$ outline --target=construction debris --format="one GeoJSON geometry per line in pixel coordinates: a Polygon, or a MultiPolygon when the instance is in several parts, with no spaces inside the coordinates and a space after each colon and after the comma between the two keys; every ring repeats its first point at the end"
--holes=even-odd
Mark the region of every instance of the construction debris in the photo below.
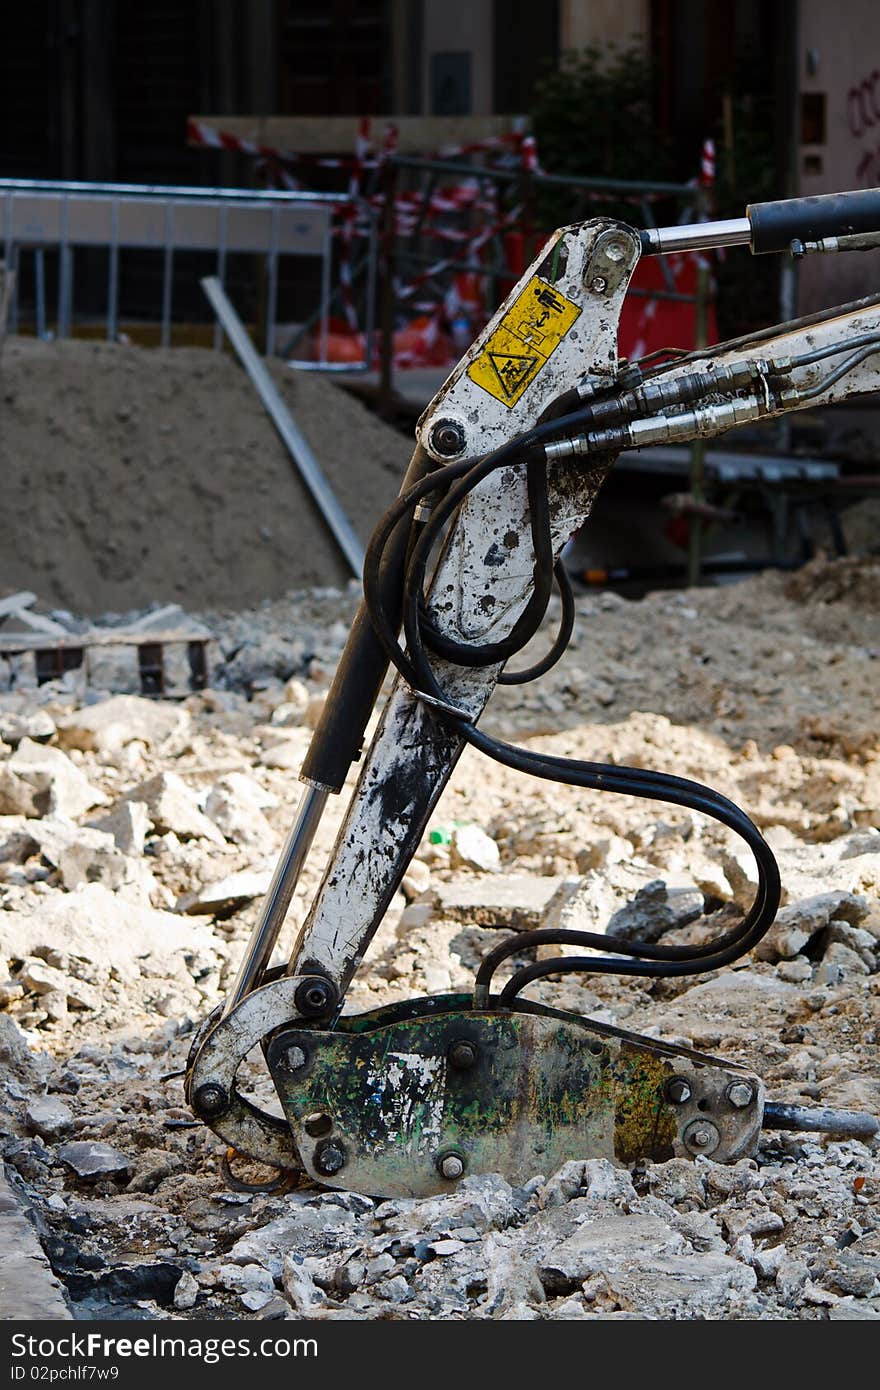
{"type": "MultiPolygon", "coordinates": [[[[195,1029],[229,987],[291,815],[296,775],[357,599],[354,591],[319,590],[206,621],[218,645],[211,685],[176,702],[71,690],[57,682],[0,695],[0,790],[0,1141],[9,1173],[35,1216],[57,1275],[78,1315],[350,1319],[870,1319],[880,1317],[879,1144],[768,1130],[756,1157],[726,1169],[704,1158],[617,1170],[602,1160],[575,1161],[513,1189],[496,1174],[466,1178],[449,1197],[389,1201],[307,1187],[283,1195],[228,1192],[220,1172],[225,1147],[183,1106],[180,1077],[195,1029]]],[[[756,815],[780,860],[785,896],[777,921],[754,956],[719,974],[663,981],[552,977],[532,986],[534,997],[621,1027],[711,1051],[759,1070],[776,1100],[880,1111],[876,1039],[880,1025],[880,750],[876,734],[877,564],[871,560],[818,562],[790,580],[770,575],[727,589],[652,595],[636,604],[605,595],[578,600],[578,644],[540,686],[500,689],[489,716],[496,730],[551,752],[675,770],[717,784],[756,815]],[[633,652],[652,653],[630,671],[633,652]]],[[[609,934],[656,934],[666,943],[706,941],[739,919],[750,897],[751,867],[724,832],[687,812],[565,788],[547,789],[466,752],[356,981],[348,1004],[354,1012],[431,991],[468,989],[481,959],[506,933],[569,920],[609,934]]],[[[332,800],[275,959],[282,960],[317,883],[343,808],[332,800]]],[[[271,1082],[255,1062],[241,1081],[261,1106],[271,1102],[271,1082]]],[[[534,645],[550,640],[556,613],[534,645]]]]}

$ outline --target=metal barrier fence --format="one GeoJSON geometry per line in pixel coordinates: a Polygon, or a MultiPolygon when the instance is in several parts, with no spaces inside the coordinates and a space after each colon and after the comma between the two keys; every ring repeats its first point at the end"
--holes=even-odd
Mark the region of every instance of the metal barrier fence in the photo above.
{"type": "MultiPolygon", "coordinates": [[[[282,257],[305,257],[317,262],[320,306],[317,355],[293,365],[328,369],[326,333],[332,290],[336,212],[352,212],[340,194],[187,187],[0,180],[0,232],[7,269],[18,271],[23,253],[34,253],[34,314],[37,333],[47,336],[45,251],[58,252],[57,337],[66,338],[73,332],[75,303],[75,253],[78,248],[102,248],[107,252],[106,337],[114,341],[119,334],[120,256],[127,248],[162,252],[161,301],[158,310],[161,345],[168,346],[171,340],[174,256],[177,251],[213,252],[216,256],[216,278],[224,284],[229,254],[241,252],[260,257],[265,268],[265,352],[271,355],[275,349],[278,315],[279,264],[282,257]]],[[[366,370],[372,351],[375,300],[376,216],[368,206],[357,208],[359,224],[365,230],[368,248],[363,294],[364,362],[346,363],[346,370],[366,370]]],[[[18,332],[20,275],[15,275],[9,314],[10,331],[18,332]]],[[[214,348],[219,348],[222,335],[218,325],[214,332],[214,348]]]]}
{"type": "MultiPolygon", "coordinates": [[[[372,201],[382,215],[380,248],[381,276],[379,369],[381,409],[388,414],[394,407],[393,373],[399,363],[394,346],[395,316],[405,305],[412,306],[414,290],[435,298],[435,312],[441,312],[450,280],[460,271],[487,281],[496,301],[513,286],[521,271],[513,272],[505,257],[503,233],[517,228],[526,249],[523,270],[542,242],[539,196],[552,191],[564,194],[567,209],[564,221],[571,223],[611,205],[626,205],[631,210],[627,219],[647,228],[655,225],[655,205],[694,206],[693,221],[707,214],[707,189],[696,180],[686,183],[620,180],[545,173],[534,161],[518,159],[514,167],[485,167],[462,161],[392,155],[382,161],[382,188],[372,201]],[[477,201],[464,200],[459,207],[467,230],[450,231],[447,222],[455,216],[455,198],[450,196],[450,182],[462,189],[469,184],[478,194],[477,201]],[[470,221],[470,209],[483,208],[480,220],[470,221]],[[422,183],[416,192],[406,186],[414,178],[422,183]],[[431,217],[436,206],[441,217],[431,217]]],[[[681,293],[665,258],[659,258],[665,285],[655,289],[630,288],[631,297],[695,304],[697,320],[704,316],[709,287],[708,277],[700,277],[695,294],[681,293]]]]}

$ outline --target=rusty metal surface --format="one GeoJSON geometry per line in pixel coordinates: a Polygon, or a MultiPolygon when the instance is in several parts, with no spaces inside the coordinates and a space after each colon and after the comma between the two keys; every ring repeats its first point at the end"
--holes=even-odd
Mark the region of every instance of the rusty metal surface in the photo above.
{"type": "Polygon", "coordinates": [[[625,1166],[643,1158],[659,1160],[703,1152],[724,1163],[752,1151],[760,1128],[764,1092],[757,1077],[724,1063],[550,1011],[475,1012],[463,1006],[425,1017],[406,1017],[405,1009],[389,1010],[340,1024],[338,1031],[286,1030],[275,1038],[266,1057],[306,1171],[319,1182],[373,1195],[423,1195],[448,1190],[466,1173],[501,1172],[514,1186],[541,1172],[549,1175],[569,1159],[603,1157],[625,1166]],[[750,1103],[736,1108],[726,1096],[731,1084],[749,1087],[750,1103]],[[680,1101],[669,1092],[676,1079],[688,1092],[680,1101]]]}

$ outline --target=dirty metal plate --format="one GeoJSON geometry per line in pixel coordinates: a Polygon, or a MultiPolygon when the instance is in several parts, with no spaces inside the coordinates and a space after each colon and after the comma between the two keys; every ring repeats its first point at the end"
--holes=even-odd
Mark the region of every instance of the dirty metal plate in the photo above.
{"type": "Polygon", "coordinates": [[[440,419],[456,424],[462,441],[460,457],[472,457],[492,451],[535,424],[547,404],[588,376],[610,383],[616,373],[618,322],[629,281],[640,254],[640,237],[629,225],[605,219],[595,219],[557,229],[425,410],[416,429],[419,442],[436,461],[447,462],[449,458],[437,451],[431,430],[440,419]]]}
{"type": "Polygon", "coordinates": [[[286,1030],[272,1041],[267,1060],[305,1169],[320,1183],[376,1195],[425,1195],[453,1188],[459,1176],[499,1171],[515,1186],[540,1173],[551,1174],[567,1160],[602,1157],[621,1164],[705,1152],[718,1161],[730,1161],[752,1150],[760,1126],[762,1093],[756,1078],[748,1076],[754,1103],[738,1110],[725,1101],[725,1088],[746,1074],[737,1069],[710,1066],[667,1048],[658,1053],[646,1042],[570,1020],[522,1013],[465,1011],[396,1021],[368,1031],[322,1033],[311,1030],[286,1030]],[[668,1097],[670,1081],[687,1075],[687,1097],[677,1103],[668,1097]],[[692,1147],[695,1125],[703,1146],[692,1147]]]}

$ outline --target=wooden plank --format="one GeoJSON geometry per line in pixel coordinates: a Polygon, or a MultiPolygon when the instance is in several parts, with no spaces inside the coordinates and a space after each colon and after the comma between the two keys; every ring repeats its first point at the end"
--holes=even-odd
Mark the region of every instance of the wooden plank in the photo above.
{"type": "Polygon", "coordinates": [[[69,635],[69,630],[56,621],[44,615],[31,612],[25,608],[19,608],[4,616],[14,618],[24,624],[27,630],[53,637],[65,637],[69,635]]]}
{"type": "Polygon", "coordinates": [[[36,602],[36,594],[26,591],[19,591],[0,599],[0,619],[30,607],[36,602]]]}
{"type": "MultiPolygon", "coordinates": [[[[348,154],[354,151],[361,119],[353,116],[329,117],[230,116],[207,114],[190,116],[190,120],[241,139],[298,154],[348,154]]],[[[398,152],[403,153],[432,153],[450,145],[464,145],[510,133],[516,130],[528,131],[527,118],[510,115],[462,116],[404,116],[378,115],[370,117],[371,139],[380,146],[389,123],[398,130],[398,152]]]]}
{"type": "Polygon", "coordinates": [[[53,651],[61,649],[86,649],[93,646],[122,645],[138,647],[143,646],[193,642],[206,643],[213,639],[205,630],[195,634],[188,630],[176,630],[149,632],[139,634],[130,632],[126,629],[109,629],[101,632],[67,633],[54,640],[46,634],[32,632],[26,633],[0,633],[0,654],[30,651],[53,651]]]}

